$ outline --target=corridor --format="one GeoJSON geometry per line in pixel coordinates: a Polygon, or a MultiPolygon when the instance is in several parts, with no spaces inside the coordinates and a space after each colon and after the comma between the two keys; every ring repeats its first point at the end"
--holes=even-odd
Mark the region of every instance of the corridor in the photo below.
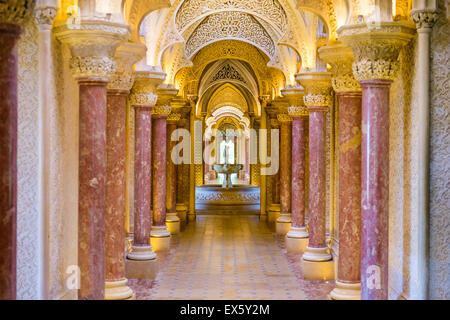
{"type": "Polygon", "coordinates": [[[180,299],[231,299],[279,299],[283,300],[328,299],[328,294],[334,287],[334,281],[306,281],[302,279],[301,260],[299,254],[285,253],[283,238],[275,235],[265,222],[260,222],[258,216],[197,216],[196,223],[189,223],[179,236],[174,236],[170,252],[158,252],[159,272],[155,280],[143,280],[129,279],[129,285],[136,293],[136,299],[166,299],[172,300],[180,299]]]}

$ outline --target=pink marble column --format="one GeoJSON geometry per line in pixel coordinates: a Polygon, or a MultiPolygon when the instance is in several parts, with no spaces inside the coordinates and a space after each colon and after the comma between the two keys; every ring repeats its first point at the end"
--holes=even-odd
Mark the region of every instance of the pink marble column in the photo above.
{"type": "Polygon", "coordinates": [[[156,258],[156,254],[153,251],[150,242],[151,222],[152,224],[151,211],[152,172],[152,106],[135,106],[135,163],[134,168],[135,172],[134,203],[134,239],[132,248],[132,252],[128,254],[127,258],[133,260],[152,260],[156,258]]]}
{"type": "MultiPolygon", "coordinates": [[[[166,221],[166,147],[167,117],[170,112],[170,107],[168,107],[168,112],[166,113],[157,111],[153,113],[154,120],[153,121],[153,137],[152,141],[153,155],[153,172],[152,170],[153,177],[152,181],[153,185],[153,193],[152,197],[153,201],[153,222],[151,234],[152,242],[154,237],[156,241],[161,240],[160,238],[170,238],[170,233],[167,228],[166,221]]],[[[159,109],[163,109],[165,107],[156,107],[159,109]]]]}
{"type": "Polygon", "coordinates": [[[292,116],[292,183],[292,218],[291,231],[303,232],[303,236],[307,236],[305,221],[305,147],[305,127],[304,116],[292,116]]]}
{"type": "Polygon", "coordinates": [[[78,222],[78,262],[81,274],[81,286],[79,292],[79,299],[104,299],[105,283],[105,243],[104,239],[106,204],[106,137],[106,81],[89,80],[79,79],[79,199],[78,222]]]}
{"type": "Polygon", "coordinates": [[[353,285],[358,286],[360,282],[361,248],[361,92],[338,92],[339,106],[339,196],[339,255],[337,280],[345,285],[353,285]]]}
{"type": "Polygon", "coordinates": [[[277,220],[277,233],[288,233],[291,221],[291,167],[292,155],[291,151],[292,143],[292,126],[291,117],[286,114],[280,114],[277,119],[281,122],[280,143],[280,216],[277,220]]]}
{"type": "Polygon", "coordinates": [[[360,82],[362,89],[362,164],[361,179],[362,183],[361,214],[361,300],[383,300],[388,298],[388,229],[389,163],[389,91],[392,80],[365,80],[360,82]]]}
{"type": "Polygon", "coordinates": [[[329,107],[309,106],[309,136],[311,137],[309,140],[309,242],[307,250],[303,256],[304,260],[317,262],[322,261],[327,261],[331,259],[326,242],[326,156],[325,152],[326,128],[326,113],[329,107]]]}
{"type": "Polygon", "coordinates": [[[125,274],[125,256],[124,252],[125,236],[125,150],[126,139],[125,133],[127,100],[128,90],[107,90],[107,130],[106,134],[107,152],[106,199],[105,247],[106,251],[106,277],[107,291],[109,290],[108,285],[114,286],[112,296],[118,298],[125,297],[123,298],[131,297],[133,293],[131,289],[125,286],[127,281],[125,274]],[[122,284],[120,293],[117,287],[119,283],[122,284]]]}
{"type": "Polygon", "coordinates": [[[2,219],[0,219],[0,300],[12,299],[16,299],[16,260],[17,196],[17,110],[18,106],[17,95],[17,76],[18,68],[16,44],[19,38],[21,28],[15,25],[2,23],[0,26],[0,61],[2,61],[0,68],[0,93],[1,97],[0,102],[0,146],[2,150],[0,153],[0,206],[2,214],[2,219]]]}
{"type": "Polygon", "coordinates": [[[167,212],[174,213],[176,214],[176,184],[177,186],[176,168],[175,164],[171,158],[171,153],[172,149],[177,145],[177,141],[171,141],[170,137],[171,137],[173,133],[177,128],[176,122],[167,122],[167,136],[169,139],[167,146],[167,169],[166,167],[167,173],[167,181],[166,200],[167,212]]]}
{"type": "MultiPolygon", "coordinates": [[[[272,186],[273,190],[272,199],[272,203],[276,204],[280,204],[280,170],[278,170],[276,174],[272,176],[272,186]]],[[[271,129],[280,129],[280,127],[277,120],[275,120],[271,122],[271,129]]],[[[276,143],[280,146],[280,140],[278,141],[271,140],[271,144],[276,143]]]]}

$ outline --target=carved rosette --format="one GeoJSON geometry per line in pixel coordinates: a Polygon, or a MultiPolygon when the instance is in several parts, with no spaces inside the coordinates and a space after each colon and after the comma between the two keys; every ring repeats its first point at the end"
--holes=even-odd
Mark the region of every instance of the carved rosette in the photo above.
{"type": "Polygon", "coordinates": [[[116,71],[107,86],[108,90],[130,91],[133,86],[135,78],[135,74],[133,72],[133,65],[144,57],[146,52],[146,45],[127,42],[120,46],[117,50],[115,55],[116,67],[116,71]]]}
{"type": "Polygon", "coordinates": [[[352,50],[346,46],[345,46],[340,43],[335,44],[322,47],[318,50],[321,59],[332,66],[332,71],[333,75],[331,80],[333,89],[336,93],[349,92],[360,92],[361,88],[353,73],[352,65],[354,61],[352,50]]]}
{"type": "Polygon", "coordinates": [[[116,50],[122,42],[128,39],[130,32],[129,26],[125,24],[114,23],[106,21],[90,20],[82,20],[75,24],[63,23],[55,26],[54,31],[57,39],[69,46],[72,54],[70,66],[75,79],[80,80],[82,79],[108,82],[114,74],[116,69],[116,64],[114,60],[114,55],[116,50]]]}
{"type": "Polygon", "coordinates": [[[36,0],[4,0],[0,2],[0,24],[8,24],[17,25],[22,27],[31,19],[36,2],[36,0]]]}
{"type": "Polygon", "coordinates": [[[331,97],[331,74],[327,72],[312,72],[308,73],[301,73],[297,74],[296,79],[305,89],[307,93],[304,97],[304,102],[306,107],[327,107],[332,104],[331,97]]]}
{"type": "Polygon", "coordinates": [[[52,26],[54,20],[57,14],[57,7],[46,6],[44,7],[36,7],[34,11],[34,15],[39,28],[42,29],[50,30],[52,26]]]}
{"type": "Polygon", "coordinates": [[[387,23],[380,23],[373,27],[369,25],[363,24],[344,26],[339,29],[339,34],[343,43],[351,48],[354,54],[353,73],[358,81],[371,80],[388,80],[393,81],[396,77],[400,67],[398,59],[399,53],[402,47],[410,41],[414,34],[415,30],[408,24],[400,22],[391,22],[387,23]]]}
{"type": "Polygon", "coordinates": [[[411,18],[416,25],[417,30],[426,29],[431,29],[434,25],[438,18],[438,14],[436,10],[428,9],[414,9],[410,11],[411,18]]]}

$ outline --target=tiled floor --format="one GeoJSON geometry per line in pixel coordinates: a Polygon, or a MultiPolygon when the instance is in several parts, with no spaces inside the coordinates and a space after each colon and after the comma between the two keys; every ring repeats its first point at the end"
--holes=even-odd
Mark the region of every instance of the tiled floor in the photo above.
{"type": "Polygon", "coordinates": [[[160,272],[155,280],[130,280],[129,285],[135,290],[137,299],[253,299],[259,300],[270,299],[325,299],[334,286],[334,281],[303,281],[302,276],[300,254],[287,254],[283,247],[284,243],[282,237],[277,237],[270,229],[265,222],[260,222],[258,216],[198,216],[196,223],[189,223],[184,231],[178,236],[173,237],[171,252],[157,253],[160,261],[160,272]]]}

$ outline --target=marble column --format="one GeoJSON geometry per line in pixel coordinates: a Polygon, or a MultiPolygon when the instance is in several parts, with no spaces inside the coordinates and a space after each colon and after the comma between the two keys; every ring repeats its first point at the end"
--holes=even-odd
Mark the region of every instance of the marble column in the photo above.
{"type": "Polygon", "coordinates": [[[106,268],[105,299],[128,299],[133,297],[133,292],[127,285],[127,280],[125,276],[125,255],[124,251],[125,243],[125,160],[126,134],[125,130],[126,122],[127,97],[134,82],[133,65],[145,55],[145,45],[126,43],[117,49],[115,56],[117,67],[116,73],[107,86],[107,114],[106,149],[107,153],[106,174],[106,209],[105,232],[106,268]]]}
{"type": "Polygon", "coordinates": [[[379,23],[376,28],[370,28],[366,25],[349,25],[341,27],[338,31],[342,42],[350,47],[354,54],[353,72],[362,87],[362,164],[361,179],[362,183],[361,210],[361,299],[366,300],[383,300],[388,298],[388,285],[389,205],[388,201],[389,195],[389,102],[390,86],[399,69],[398,57],[400,50],[413,36],[415,32],[414,28],[408,25],[398,23],[379,23]]]}
{"type": "Polygon", "coordinates": [[[280,141],[280,215],[276,221],[276,233],[285,235],[289,231],[291,224],[291,164],[292,158],[291,154],[292,140],[292,118],[287,114],[278,114],[278,120],[281,124],[280,141]]]}
{"type": "Polygon", "coordinates": [[[305,252],[308,244],[308,234],[306,230],[305,218],[306,200],[305,193],[307,192],[305,182],[305,172],[306,162],[305,146],[306,136],[305,119],[308,115],[308,111],[306,107],[302,106],[291,106],[289,109],[289,113],[292,118],[292,197],[291,201],[292,217],[292,221],[290,229],[286,236],[286,247],[289,252],[305,252]]]}
{"type": "Polygon", "coordinates": [[[304,277],[309,280],[316,279],[330,279],[334,278],[334,270],[333,263],[328,262],[333,258],[327,245],[326,230],[326,150],[329,146],[326,145],[326,114],[331,103],[331,74],[324,72],[312,72],[310,73],[301,73],[296,76],[297,81],[304,87],[307,93],[304,97],[305,104],[308,108],[309,114],[309,159],[309,242],[306,251],[303,255],[304,277]]]}
{"type": "Polygon", "coordinates": [[[0,88],[1,98],[0,107],[1,111],[0,132],[0,146],[2,150],[0,154],[0,206],[2,213],[2,218],[0,222],[0,300],[16,300],[16,289],[17,219],[17,111],[18,107],[17,88],[18,59],[16,45],[22,31],[22,27],[31,17],[34,5],[33,1],[18,2],[10,0],[3,4],[6,8],[0,14],[0,60],[2,64],[0,68],[0,88]]]}
{"type": "Polygon", "coordinates": [[[152,193],[152,111],[157,101],[156,86],[163,81],[164,75],[156,75],[146,71],[137,71],[135,74],[135,81],[130,94],[130,105],[134,107],[135,118],[134,179],[134,237],[131,252],[128,253],[126,263],[126,274],[128,278],[154,278],[156,275],[156,263],[157,257],[150,241],[152,218],[151,205],[152,193]]]}
{"type": "Polygon", "coordinates": [[[171,235],[167,227],[166,222],[166,153],[167,147],[166,143],[167,135],[167,118],[171,111],[170,105],[157,105],[153,111],[153,132],[152,147],[153,151],[152,166],[152,173],[153,177],[152,181],[153,191],[152,197],[153,201],[153,223],[151,233],[151,242],[156,251],[168,250],[170,247],[170,239],[171,235]]]}
{"type": "Polygon", "coordinates": [[[180,219],[177,214],[177,210],[176,206],[177,202],[176,196],[177,188],[176,165],[172,160],[171,155],[172,150],[178,142],[171,139],[172,135],[177,128],[177,122],[181,119],[181,114],[172,112],[167,119],[167,142],[166,171],[167,175],[166,198],[167,213],[166,218],[166,222],[168,229],[171,234],[178,234],[180,231],[180,219]]]}
{"type": "Polygon", "coordinates": [[[417,74],[419,78],[417,80],[420,84],[417,89],[418,91],[418,105],[416,110],[411,110],[416,116],[416,126],[413,127],[415,131],[411,134],[417,141],[418,151],[415,157],[416,165],[418,171],[417,175],[414,175],[411,184],[417,186],[417,199],[412,205],[417,208],[411,214],[411,230],[413,233],[412,237],[416,239],[412,241],[410,255],[418,257],[418,263],[412,265],[410,272],[411,277],[410,284],[414,283],[414,290],[408,290],[412,292],[403,292],[403,295],[411,299],[428,299],[428,290],[427,285],[429,276],[428,271],[428,238],[427,233],[428,229],[429,213],[428,207],[429,203],[429,147],[430,135],[429,131],[430,121],[430,36],[433,27],[438,18],[438,14],[435,8],[415,8],[410,12],[411,18],[416,25],[418,36],[418,43],[417,74]]]}
{"type": "MultiPolygon", "coordinates": [[[[275,174],[270,176],[270,183],[272,187],[271,192],[271,202],[268,207],[268,223],[270,224],[275,223],[278,218],[280,214],[280,169],[275,174]]],[[[274,107],[266,107],[267,111],[271,130],[280,130],[280,124],[277,119],[276,112],[274,107]]],[[[269,138],[270,154],[271,157],[278,156],[279,158],[279,143],[280,145],[279,135],[277,141],[275,141],[270,132],[269,138]],[[278,150],[278,155],[272,155],[272,148],[273,144],[276,144],[275,148],[278,150]]]]}
{"type": "Polygon", "coordinates": [[[73,73],[79,84],[79,188],[78,195],[79,199],[78,212],[78,261],[81,283],[78,295],[78,299],[104,299],[105,295],[105,225],[106,203],[106,121],[107,117],[106,96],[106,86],[114,72],[116,66],[113,57],[117,47],[129,37],[130,31],[128,25],[114,23],[103,21],[97,23],[91,20],[81,20],[76,29],[64,24],[55,27],[55,34],[60,41],[70,46],[72,57],[70,64],[73,73]]]}
{"type": "Polygon", "coordinates": [[[334,91],[337,93],[339,106],[339,130],[338,135],[339,153],[338,157],[339,177],[338,193],[339,213],[339,254],[336,287],[330,294],[333,300],[351,300],[360,299],[361,234],[361,109],[361,88],[352,73],[353,54],[351,49],[338,42],[318,49],[321,59],[331,65],[333,74],[332,83],[334,91]]]}

